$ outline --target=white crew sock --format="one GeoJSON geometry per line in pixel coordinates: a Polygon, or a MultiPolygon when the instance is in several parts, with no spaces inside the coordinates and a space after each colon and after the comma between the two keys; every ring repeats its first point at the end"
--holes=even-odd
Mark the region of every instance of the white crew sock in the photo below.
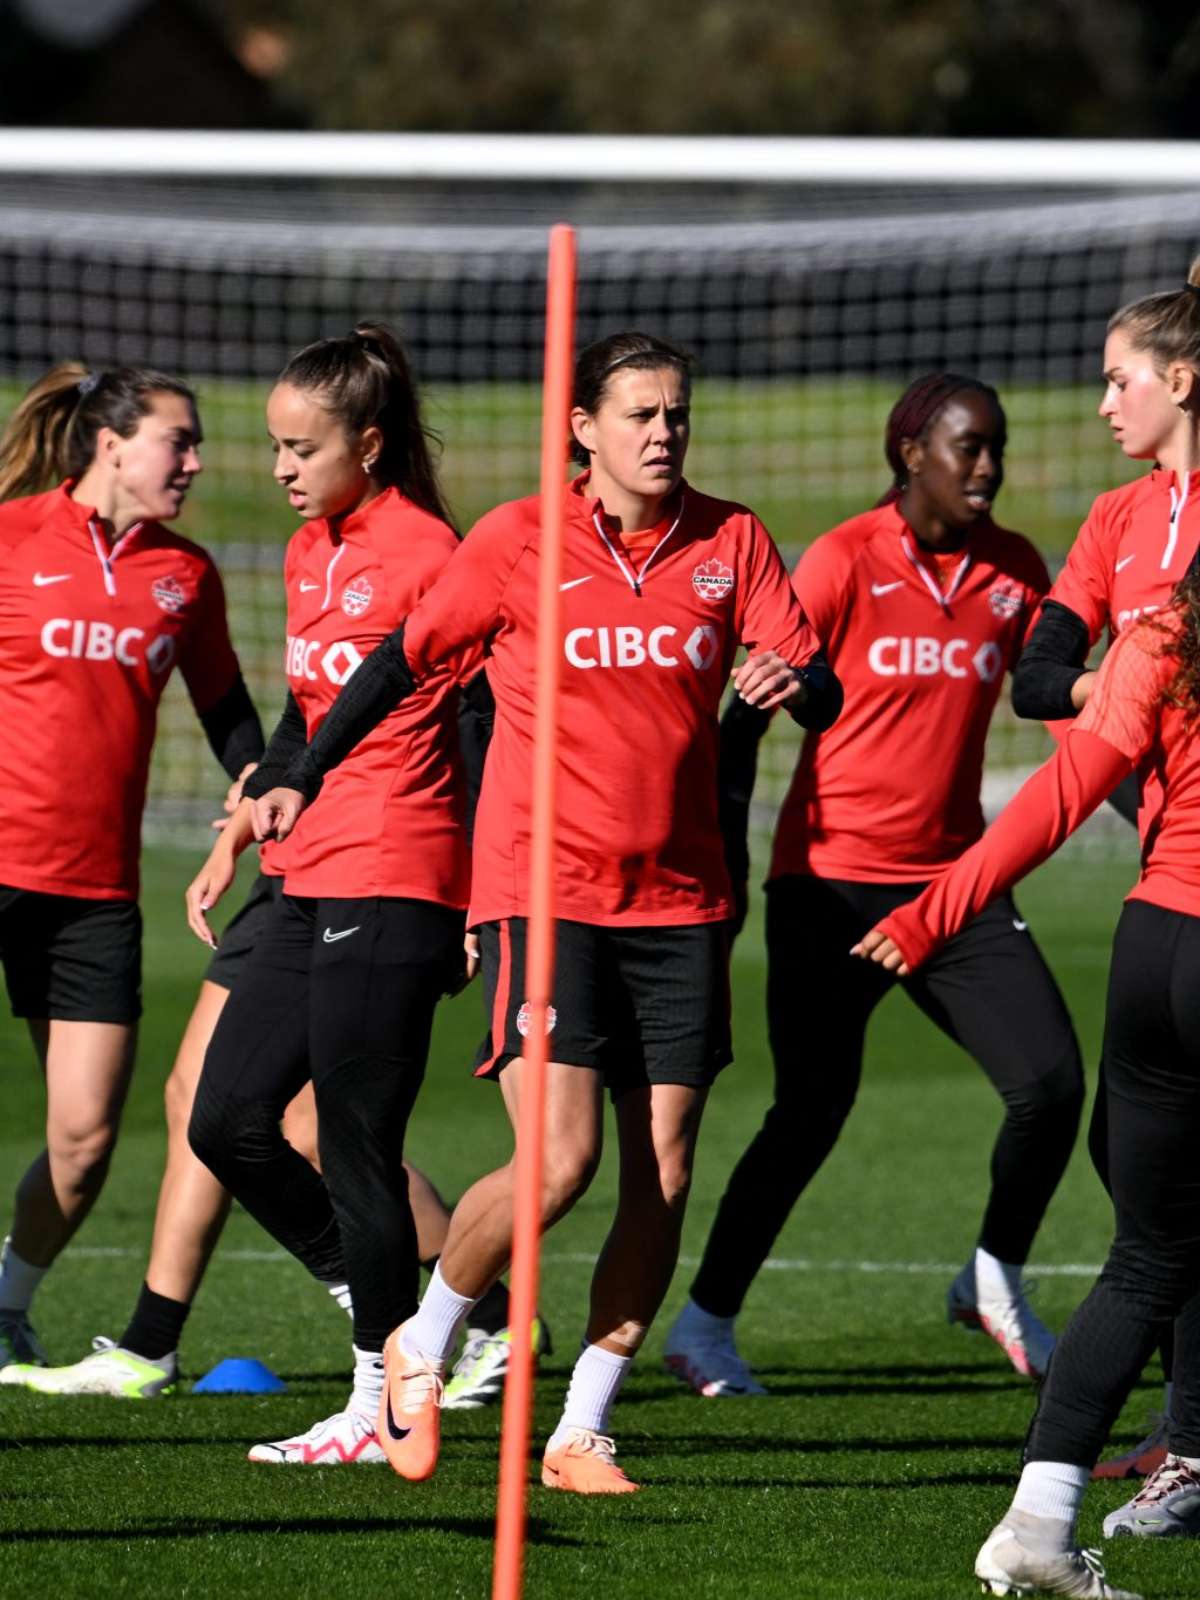
{"type": "Polygon", "coordinates": [[[1059,1462],[1036,1461],[1025,1464],[1012,1504],[1013,1508],[1041,1518],[1066,1523],[1073,1538],[1077,1515],[1091,1474],[1089,1468],[1059,1462]]]}
{"type": "Polygon", "coordinates": [[[974,1267],[977,1303],[998,1300],[1007,1302],[1019,1298],[1024,1265],[1002,1262],[981,1247],[976,1247],[974,1259],[974,1267]]]}
{"type": "Polygon", "coordinates": [[[673,1337],[695,1339],[701,1341],[724,1343],[732,1340],[736,1318],[732,1316],[726,1317],[715,1315],[706,1311],[689,1298],[670,1331],[673,1337]]]}
{"type": "Polygon", "coordinates": [[[377,1416],[382,1395],[384,1376],[382,1352],[363,1350],[353,1345],[355,1361],[352,1392],[345,1408],[370,1419],[373,1426],[377,1416]]]}
{"type": "Polygon", "coordinates": [[[338,1306],[349,1315],[353,1316],[352,1300],[348,1283],[344,1281],[336,1282],[329,1282],[322,1280],[328,1293],[338,1306]]]}
{"type": "Polygon", "coordinates": [[[435,1267],[416,1313],[404,1326],[402,1346],[411,1353],[437,1363],[444,1363],[456,1345],[460,1328],[476,1302],[476,1298],[460,1295],[448,1286],[442,1275],[440,1262],[435,1267]]]}
{"type": "Polygon", "coordinates": [[[6,1237],[0,1259],[0,1312],[23,1313],[29,1309],[34,1293],[49,1269],[32,1265],[19,1256],[13,1247],[11,1239],[6,1237]]]}
{"type": "Polygon", "coordinates": [[[607,1433],[611,1408],[631,1364],[632,1358],[616,1355],[595,1344],[585,1344],[573,1370],[562,1416],[547,1446],[548,1451],[565,1445],[570,1428],[583,1428],[602,1434],[607,1433]]]}

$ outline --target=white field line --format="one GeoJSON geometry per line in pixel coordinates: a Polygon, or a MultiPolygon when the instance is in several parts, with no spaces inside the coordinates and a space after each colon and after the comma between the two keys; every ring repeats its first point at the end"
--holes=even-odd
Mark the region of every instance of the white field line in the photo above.
{"type": "MultiPolygon", "coordinates": [[[[769,1271],[845,1275],[954,1276],[961,1268],[962,1263],[915,1262],[894,1262],[768,1258],[763,1265],[769,1271]]],[[[1095,1278],[1102,1269],[1099,1264],[1066,1263],[1062,1264],[1029,1264],[1029,1275],[1033,1278],[1068,1277],[1095,1278]]],[[[227,1261],[262,1263],[290,1262],[294,1259],[285,1251],[263,1249],[230,1249],[218,1251],[218,1258],[227,1261]]],[[[82,1247],[68,1247],[64,1254],[81,1259],[124,1259],[143,1258],[146,1251],[125,1247],[82,1247]]],[[[548,1252],[542,1258],[544,1265],[594,1265],[595,1256],[584,1252],[548,1252]]],[[[678,1265],[687,1268],[698,1266],[700,1258],[682,1256],[678,1265]]]]}

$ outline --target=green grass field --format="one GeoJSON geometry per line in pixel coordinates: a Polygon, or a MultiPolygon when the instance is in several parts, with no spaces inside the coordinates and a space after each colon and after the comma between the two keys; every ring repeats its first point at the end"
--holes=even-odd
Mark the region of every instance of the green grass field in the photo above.
{"type": "MultiPolygon", "coordinates": [[[[1007,1501],[1032,1396],[987,1340],[945,1327],[941,1307],[948,1274],[969,1253],[982,1203],[998,1105],[980,1073],[897,994],[876,1015],[862,1100],[837,1151],[796,1212],[747,1306],[741,1341],[773,1393],[770,1399],[708,1403],[686,1393],[660,1369],[662,1330],[687,1289],[685,1265],[614,1416],[623,1461],[645,1492],[620,1501],[591,1503],[532,1488],[527,1592],[533,1596],[775,1597],[849,1600],[970,1595],[973,1552],[1007,1501]]],[[[407,1486],[385,1469],[288,1470],[247,1465],[247,1445],[294,1431],[336,1408],[346,1393],[350,1334],[343,1316],[242,1214],[235,1214],[185,1335],[184,1370],[194,1378],[225,1355],[257,1355],[288,1380],[286,1397],[179,1397],[145,1404],[0,1393],[0,1593],[100,1596],[485,1596],[489,1586],[498,1414],[447,1413],[444,1463],[432,1483],[407,1486]]],[[[184,928],[178,902],[194,858],[164,851],[147,860],[147,1008],[140,1067],[110,1182],[90,1222],[38,1295],[37,1324],[55,1360],[77,1359],[95,1333],[120,1334],[142,1275],[163,1151],[160,1091],[205,958],[184,928]]],[[[1109,935],[1132,870],[1072,859],[1044,867],[1021,900],[1067,992],[1090,1064],[1097,1059],[1109,935]]],[[[480,1026],[477,991],[445,1007],[428,1082],[411,1132],[410,1153],[452,1194],[508,1150],[498,1095],[463,1074],[480,1026]]],[[[764,1110],[769,1073],[761,1011],[763,972],[760,932],[754,924],[736,950],[737,1064],[722,1077],[709,1110],[684,1250],[695,1258],[727,1173],[764,1110]]],[[[607,1163],[591,1194],[546,1242],[543,1302],[559,1345],[538,1380],[538,1436],[553,1423],[582,1323],[589,1268],[611,1207],[612,1171],[607,1163]]],[[[1110,1224],[1108,1206],[1080,1148],[1036,1248],[1042,1313],[1060,1326],[1089,1281],[1060,1269],[1102,1260],[1110,1224]]],[[[7,1114],[0,1126],[0,1197],[39,1147],[41,1092],[20,1027],[0,1021],[0,1058],[7,1114]]],[[[1194,1553],[1187,1545],[1126,1541],[1108,1547],[1116,1579],[1163,1600],[1200,1594],[1194,1553]]],[[[1126,1496],[1121,1486],[1094,1486],[1081,1531],[1094,1543],[1102,1515],[1126,1496]]],[[[1119,1438],[1132,1439],[1158,1390],[1150,1373],[1120,1422],[1119,1438]]]]}

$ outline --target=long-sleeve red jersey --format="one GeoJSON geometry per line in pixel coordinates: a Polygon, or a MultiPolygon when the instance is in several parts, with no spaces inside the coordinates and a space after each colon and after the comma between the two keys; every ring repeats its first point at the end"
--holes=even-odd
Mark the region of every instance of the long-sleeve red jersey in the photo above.
{"type": "MultiPolygon", "coordinates": [[[[589,489],[586,473],[567,488],[562,579],[562,678],[558,733],[557,915],[602,925],[686,925],[722,920],[732,913],[717,817],[718,708],[738,643],[776,651],[792,665],[803,666],[819,648],[774,543],[750,510],[681,485],[655,538],[624,542],[589,489]]],[[[404,651],[418,679],[472,640],[485,643],[497,712],[476,820],[471,911],[473,923],[528,913],[540,499],[533,497],[500,506],[480,521],[408,621],[404,651]]]]}
{"type": "Polygon", "coordinates": [[[159,700],[172,669],[178,664],[199,714],[213,707],[231,688],[239,671],[228,633],[223,589],[216,567],[203,549],[152,520],[136,524],[110,546],[93,509],[71,500],[69,483],[53,491],[0,505],[0,707],[6,730],[0,745],[0,881],[13,887],[91,899],[131,899],[137,896],[141,822],[159,700]]]}
{"type": "Polygon", "coordinates": [[[928,878],[952,860],[984,831],[980,792],[988,726],[1007,670],[1013,666],[1049,578],[1042,558],[1024,537],[988,522],[973,531],[965,550],[933,567],[894,502],[857,516],[814,541],[794,572],[793,584],[846,694],[841,717],[828,731],[808,734],[778,821],[769,877],[804,873],[864,882],[913,882],[928,878]]]}
{"type": "Polygon", "coordinates": [[[1129,897],[1200,917],[1200,749],[1186,712],[1173,700],[1178,664],[1172,645],[1181,624],[1177,614],[1169,611],[1124,631],[1107,654],[1087,704],[1050,760],[1025,784],[985,836],[915,900],[890,915],[878,926],[896,942],[910,968],[920,965],[990,901],[1048,857],[1133,769],[1143,784],[1151,776],[1161,790],[1162,804],[1150,819],[1142,808],[1142,867],[1129,897]]]}
{"type": "MultiPolygon", "coordinates": [[[[271,866],[284,871],[286,891],[297,895],[345,898],[382,896],[412,898],[465,909],[469,896],[470,869],[464,824],[465,794],[456,725],[456,683],[477,670],[482,654],[477,648],[448,658],[353,750],[350,756],[330,774],[319,797],[275,856],[271,866]]],[[[343,521],[335,535],[326,519],[312,519],[293,535],[286,555],[287,635],[284,661],[288,685],[304,715],[309,738],[320,725],[343,684],[372,650],[401,624],[443,572],[460,545],[452,528],[390,488],[343,521]]]]}

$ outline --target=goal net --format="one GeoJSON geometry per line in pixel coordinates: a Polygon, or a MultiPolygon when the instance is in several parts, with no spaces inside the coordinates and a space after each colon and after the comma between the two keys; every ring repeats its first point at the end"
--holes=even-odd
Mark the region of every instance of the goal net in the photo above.
{"type": "MultiPolygon", "coordinates": [[[[751,504],[793,560],[818,533],[873,503],[888,481],[882,450],[883,420],[900,389],[917,374],[945,366],[977,375],[998,386],[1010,417],[1008,479],[996,513],[1059,564],[1094,495],[1143,469],[1122,459],[1095,415],[1105,318],[1128,297],[1183,281],[1200,232],[1200,183],[1156,194],[1098,179],[1044,185],[1035,170],[1009,182],[756,181],[749,158],[745,178],[687,179],[482,177],[357,179],[307,170],[302,141],[280,141],[277,172],[252,177],[155,171],[152,150],[140,172],[91,174],[64,158],[60,171],[0,170],[0,412],[51,361],[77,355],[92,365],[147,362],[192,379],[202,400],[206,468],[180,527],[213,550],[224,571],[236,644],[268,729],[283,702],[281,554],[293,520],[271,478],[262,407],[270,380],[295,348],[369,316],[394,323],[409,347],[426,394],[428,421],[444,440],[443,479],[462,527],[491,505],[536,487],[547,223],[567,219],[580,229],[579,344],[626,326],[662,334],[695,353],[698,373],[689,476],[708,491],[751,504]]],[[[147,829],[200,846],[223,785],[181,688],[173,687],[163,707],[147,829]]],[[[992,810],[1050,748],[1044,732],[1000,710],[989,749],[987,800],[992,810]]],[[[760,848],[795,757],[797,734],[781,724],[766,741],[754,815],[760,848]]],[[[1080,847],[1131,854],[1132,830],[1100,820],[1080,847]]]]}

